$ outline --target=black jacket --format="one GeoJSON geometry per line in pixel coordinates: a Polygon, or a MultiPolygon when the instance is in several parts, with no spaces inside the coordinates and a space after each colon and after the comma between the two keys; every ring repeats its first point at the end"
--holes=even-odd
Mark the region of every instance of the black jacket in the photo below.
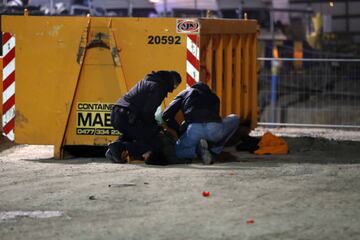
{"type": "Polygon", "coordinates": [[[176,97],[165,110],[162,117],[169,127],[175,130],[179,133],[179,125],[175,119],[176,113],[181,110],[183,112],[186,124],[195,123],[217,122],[221,122],[222,120],[219,114],[220,110],[220,101],[216,94],[214,94],[211,90],[206,84],[202,83],[195,83],[192,87],[181,92],[176,97]]]}
{"type": "Polygon", "coordinates": [[[136,121],[141,121],[147,124],[156,124],[154,115],[157,109],[165,98],[167,96],[168,92],[172,92],[174,84],[170,75],[168,71],[160,71],[158,72],[154,72],[148,75],[142,80],[133,87],[132,89],[116,102],[115,106],[116,105],[129,109],[131,113],[135,115],[136,121]]]}

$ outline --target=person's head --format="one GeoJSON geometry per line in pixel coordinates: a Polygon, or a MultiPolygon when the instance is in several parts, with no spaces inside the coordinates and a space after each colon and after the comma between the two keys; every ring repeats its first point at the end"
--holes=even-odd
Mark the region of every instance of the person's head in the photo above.
{"type": "Polygon", "coordinates": [[[181,82],[181,77],[179,73],[175,71],[167,71],[163,70],[161,71],[153,72],[150,74],[150,78],[149,80],[159,81],[165,87],[167,92],[173,92],[173,90],[177,88],[181,82]]]}
{"type": "Polygon", "coordinates": [[[202,82],[198,82],[196,83],[190,87],[196,89],[197,89],[203,92],[210,92],[212,91],[206,83],[202,82]]]}
{"type": "Polygon", "coordinates": [[[170,75],[172,76],[173,86],[173,90],[174,90],[180,85],[181,81],[181,77],[179,73],[175,71],[170,71],[170,75]]]}

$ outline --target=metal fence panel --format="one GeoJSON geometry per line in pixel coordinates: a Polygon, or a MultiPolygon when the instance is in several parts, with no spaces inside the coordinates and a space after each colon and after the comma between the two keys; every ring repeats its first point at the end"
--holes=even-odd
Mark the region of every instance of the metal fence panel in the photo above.
{"type": "Polygon", "coordinates": [[[281,58],[276,59],[270,58],[258,58],[260,65],[258,102],[260,109],[260,121],[259,125],[279,125],[340,127],[347,128],[360,128],[360,59],[303,59],[281,58]]]}

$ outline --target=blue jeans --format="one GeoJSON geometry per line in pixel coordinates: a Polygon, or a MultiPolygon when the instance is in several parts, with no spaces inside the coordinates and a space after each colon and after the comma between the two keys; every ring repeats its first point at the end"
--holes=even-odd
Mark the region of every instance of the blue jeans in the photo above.
{"type": "Polygon", "coordinates": [[[200,139],[204,139],[215,144],[210,149],[210,151],[216,154],[220,154],[223,149],[225,144],[231,137],[235,132],[238,127],[239,119],[236,115],[232,114],[224,118],[223,118],[222,122],[195,123],[189,124],[189,125],[186,131],[178,140],[175,147],[177,158],[197,158],[196,149],[199,143],[200,139]]]}

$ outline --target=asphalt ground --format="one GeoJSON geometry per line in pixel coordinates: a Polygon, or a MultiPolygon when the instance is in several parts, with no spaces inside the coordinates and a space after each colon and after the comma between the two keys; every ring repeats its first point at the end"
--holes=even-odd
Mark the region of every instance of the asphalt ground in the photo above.
{"type": "Polygon", "coordinates": [[[244,152],[237,152],[231,147],[221,160],[210,166],[204,166],[200,162],[187,165],[178,165],[159,167],[140,164],[115,165],[100,157],[74,158],[66,160],[56,160],[52,158],[53,150],[52,146],[44,146],[1,144],[0,157],[0,240],[13,239],[335,239],[360,239],[360,141],[331,140],[317,136],[313,137],[301,137],[285,137],[290,149],[290,154],[281,156],[258,156],[244,152]]]}

